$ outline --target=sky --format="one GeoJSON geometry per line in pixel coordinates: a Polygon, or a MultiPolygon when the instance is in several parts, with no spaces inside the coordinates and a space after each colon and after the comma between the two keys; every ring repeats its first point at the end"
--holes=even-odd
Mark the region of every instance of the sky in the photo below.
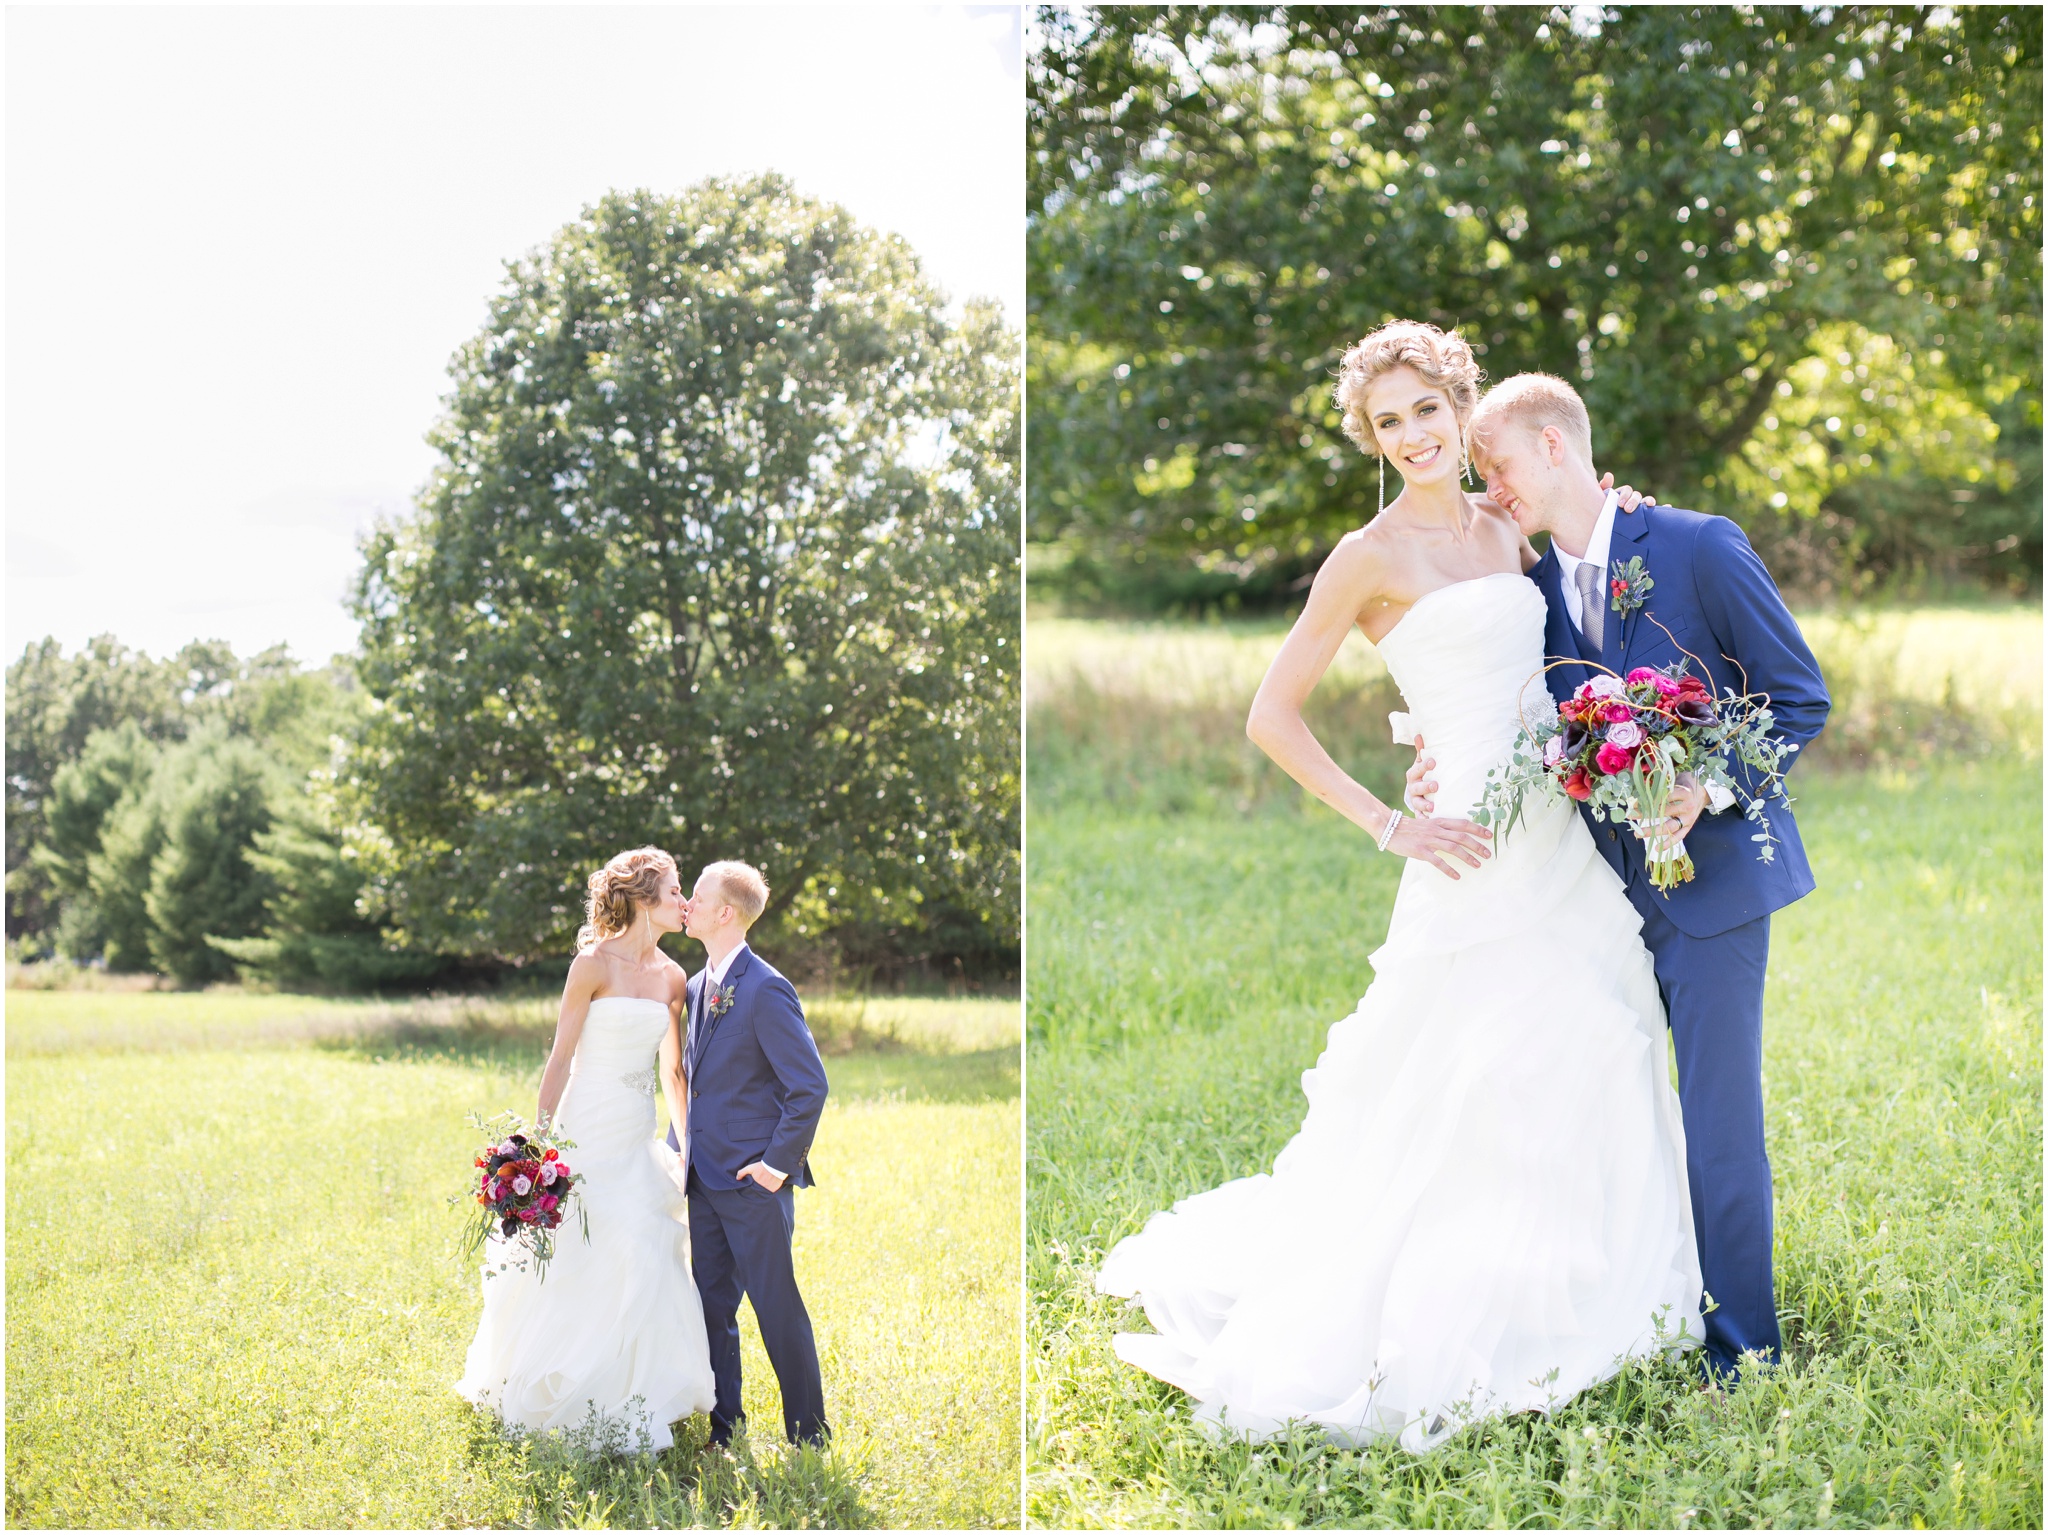
{"type": "Polygon", "coordinates": [[[950,296],[994,295],[1016,323],[1023,315],[1021,42],[1017,7],[381,7],[9,8],[6,17],[5,451],[7,656],[50,634],[71,650],[101,632],[160,656],[195,638],[226,639],[244,654],[281,642],[312,663],[355,644],[344,600],[357,565],[356,537],[376,516],[405,514],[434,461],[423,440],[446,390],[447,359],[480,326],[505,269],[611,187],[678,190],[707,176],[772,169],[910,243],[950,296]]]}

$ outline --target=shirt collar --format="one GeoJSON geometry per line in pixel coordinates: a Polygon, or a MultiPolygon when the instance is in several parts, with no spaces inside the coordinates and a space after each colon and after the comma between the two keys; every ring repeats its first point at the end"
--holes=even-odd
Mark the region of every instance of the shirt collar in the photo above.
{"type": "Polygon", "coordinates": [[[714,986],[722,984],[724,978],[741,954],[747,952],[748,945],[744,942],[727,955],[723,963],[707,961],[706,971],[710,984],[714,986]]]}
{"type": "Polygon", "coordinates": [[[1606,569],[1618,500],[1617,493],[1611,490],[1606,495],[1583,557],[1574,556],[1562,548],[1553,536],[1550,547],[1555,551],[1566,590],[1574,589],[1577,567],[1583,562],[1602,570],[1606,569]]]}

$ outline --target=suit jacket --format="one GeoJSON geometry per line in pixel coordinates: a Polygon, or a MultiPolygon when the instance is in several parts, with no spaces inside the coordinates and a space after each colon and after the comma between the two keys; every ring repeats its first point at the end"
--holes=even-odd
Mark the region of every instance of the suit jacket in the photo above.
{"type": "Polygon", "coordinates": [[[716,1014],[711,1009],[705,970],[690,980],[687,991],[691,1025],[687,1064],[691,1167],[709,1187],[734,1188],[739,1169],[758,1160],[785,1173],[795,1187],[814,1184],[807,1158],[828,1092],[827,1077],[792,983],[749,948],[736,956],[720,990],[732,988],[732,1006],[716,1014]]]}
{"type": "MultiPolygon", "coordinates": [[[[1625,616],[1606,609],[1602,650],[1594,657],[1566,615],[1558,560],[1549,550],[1528,573],[1546,597],[1546,655],[1598,663],[1621,675],[1638,666],[1660,667],[1684,659],[1719,695],[1724,688],[1768,695],[1775,736],[1803,748],[1820,733],[1831,704],[1817,663],[1767,571],[1738,525],[1726,518],[1658,505],[1616,513],[1602,593],[1613,566],[1639,555],[1654,585],[1643,606],[1625,616]]],[[[1695,938],[1712,937],[1784,907],[1812,890],[1815,883],[1791,808],[1775,797],[1765,805],[1776,849],[1771,863],[1762,862],[1741,805],[1701,815],[1685,842],[1697,875],[1662,896],[1660,909],[1679,930],[1695,938]]],[[[1642,845],[1630,832],[1586,812],[1599,850],[1627,885],[1647,885],[1642,845]]],[[[1561,701],[1594,673],[1592,666],[1563,666],[1548,671],[1549,689],[1561,701]]],[[[1730,765],[1746,801],[1753,796],[1755,775],[1738,762],[1730,765]]]]}

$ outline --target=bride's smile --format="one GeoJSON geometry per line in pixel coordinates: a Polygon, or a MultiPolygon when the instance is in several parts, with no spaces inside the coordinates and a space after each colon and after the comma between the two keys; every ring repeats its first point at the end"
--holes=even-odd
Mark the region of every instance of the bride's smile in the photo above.
{"type": "Polygon", "coordinates": [[[1368,400],[1368,413],[1380,451],[1392,462],[1408,487],[1415,488],[1457,478],[1461,459],[1458,416],[1444,392],[1426,382],[1411,369],[1398,368],[1376,380],[1368,400]]]}

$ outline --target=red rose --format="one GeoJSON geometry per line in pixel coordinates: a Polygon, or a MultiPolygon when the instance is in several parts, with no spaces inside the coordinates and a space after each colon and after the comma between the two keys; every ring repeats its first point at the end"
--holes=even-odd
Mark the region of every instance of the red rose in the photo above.
{"type": "Polygon", "coordinates": [[[1575,801],[1584,801],[1590,798],[1592,793],[1591,777],[1583,765],[1574,768],[1564,784],[1565,792],[1575,801]]]}
{"type": "Polygon", "coordinates": [[[1679,696],[1705,696],[1708,690],[1703,680],[1695,676],[1689,674],[1678,679],[1679,696]]]}
{"type": "Polygon", "coordinates": [[[1633,750],[1617,746],[1609,742],[1601,745],[1596,755],[1596,764],[1603,774],[1613,775],[1626,770],[1635,758],[1633,750]]]}
{"type": "Polygon", "coordinates": [[[542,1161],[557,1161],[559,1154],[554,1148],[550,1148],[545,1151],[542,1161]]]}

